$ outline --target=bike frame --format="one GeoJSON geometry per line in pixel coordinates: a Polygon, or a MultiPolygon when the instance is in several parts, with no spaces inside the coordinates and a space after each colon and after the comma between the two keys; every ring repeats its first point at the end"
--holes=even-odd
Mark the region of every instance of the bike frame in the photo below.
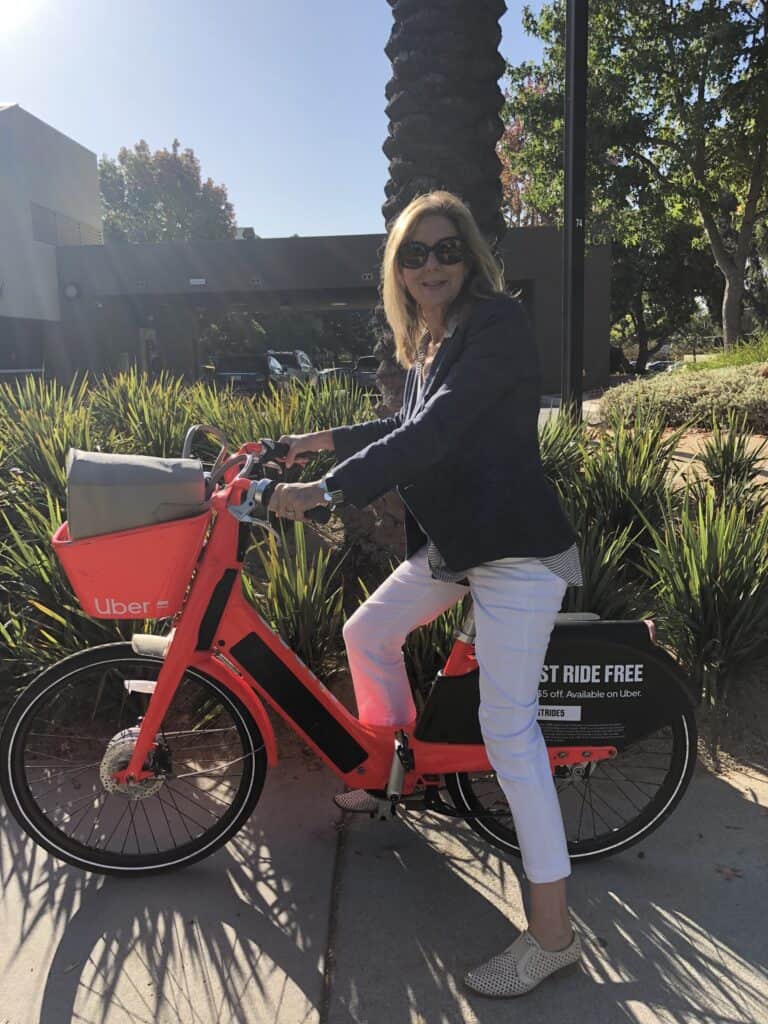
{"type": "MultiPolygon", "coordinates": [[[[250,540],[251,525],[239,521],[227,510],[244,502],[251,481],[238,476],[211,497],[212,526],[184,605],[175,622],[175,630],[147,708],[129,764],[114,776],[122,785],[155,777],[143,767],[156,743],[167,710],[187,669],[195,669],[216,679],[245,705],[263,734],[269,765],[277,762],[277,742],[263,702],[273,708],[339,778],[352,788],[385,789],[392,764],[396,727],[365,725],[347,710],[243,597],[241,582],[242,563],[250,540]]],[[[483,745],[424,742],[408,736],[414,767],[405,773],[401,794],[408,795],[421,783],[435,783],[427,777],[450,773],[490,771],[491,767],[483,745]]],[[[614,757],[615,749],[548,748],[552,765],[614,757]]],[[[442,674],[461,676],[476,667],[472,644],[457,640],[442,674]]]]}
{"type": "MultiPolygon", "coordinates": [[[[376,789],[385,787],[392,763],[395,728],[366,725],[353,716],[259,615],[243,596],[241,582],[242,563],[250,538],[251,526],[237,521],[226,509],[242,503],[251,481],[239,477],[211,497],[213,525],[184,606],[175,623],[175,631],[143,719],[130,764],[116,776],[122,782],[138,781],[154,776],[143,768],[185,671],[193,668],[213,677],[242,701],[256,722],[264,738],[269,764],[277,761],[277,742],[263,702],[275,709],[329,767],[349,786],[376,789]]],[[[410,741],[417,769],[406,773],[402,792],[411,793],[423,776],[447,772],[490,770],[483,746],[422,743],[410,741]]]]}

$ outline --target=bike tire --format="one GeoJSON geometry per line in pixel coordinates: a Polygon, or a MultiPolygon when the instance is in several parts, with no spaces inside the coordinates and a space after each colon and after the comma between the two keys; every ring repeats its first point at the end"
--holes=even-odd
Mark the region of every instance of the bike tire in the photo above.
{"type": "Polygon", "coordinates": [[[147,693],[126,692],[125,680],[149,683],[158,676],[163,660],[135,654],[128,643],[96,647],[64,659],[39,675],[13,705],[0,736],[0,785],[9,809],[24,831],[38,844],[63,861],[89,871],[120,876],[146,875],[183,868],[209,855],[233,838],[249,817],[261,795],[268,761],[261,732],[243,704],[218,681],[195,669],[187,669],[157,735],[162,738],[163,776],[139,787],[113,791],[111,773],[127,763],[135,730],[149,700],[147,693]]]}
{"type": "MultiPolygon", "coordinates": [[[[694,771],[697,751],[697,727],[692,708],[678,708],[666,723],[661,724],[652,734],[630,744],[613,759],[594,763],[588,769],[586,783],[575,783],[584,790],[581,794],[572,791],[574,776],[562,774],[555,777],[571,860],[577,862],[594,861],[623,851],[643,840],[671,814],[684,794],[694,771]],[[670,753],[652,752],[651,758],[666,758],[667,764],[658,780],[632,781],[632,775],[648,743],[664,744],[670,753]],[[632,806],[645,794],[649,799],[625,821],[609,820],[605,791],[620,792],[624,789],[623,799],[632,806]],[[604,824],[590,836],[581,835],[585,806],[589,803],[593,820],[597,800],[600,804],[597,814],[604,819],[604,824]],[[652,784],[655,790],[651,796],[647,792],[652,784]],[[626,788],[631,786],[635,787],[628,796],[626,788]]],[[[515,856],[520,856],[520,848],[508,804],[493,772],[479,773],[455,773],[446,776],[446,785],[456,808],[465,813],[470,827],[490,844],[515,856]]]]}

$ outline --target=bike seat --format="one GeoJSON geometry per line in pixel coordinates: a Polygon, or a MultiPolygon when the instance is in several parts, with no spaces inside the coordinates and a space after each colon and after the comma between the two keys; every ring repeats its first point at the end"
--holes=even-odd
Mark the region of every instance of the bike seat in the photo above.
{"type": "Polygon", "coordinates": [[[591,621],[600,620],[600,615],[592,612],[572,612],[568,613],[558,613],[555,618],[556,624],[565,624],[570,622],[591,621]]]}

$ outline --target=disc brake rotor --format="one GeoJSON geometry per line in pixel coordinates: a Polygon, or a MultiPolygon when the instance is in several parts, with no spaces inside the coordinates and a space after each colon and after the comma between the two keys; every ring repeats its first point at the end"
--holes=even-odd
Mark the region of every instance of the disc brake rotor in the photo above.
{"type": "Polygon", "coordinates": [[[135,726],[121,731],[110,740],[99,768],[99,774],[103,786],[110,794],[119,794],[134,800],[146,799],[156,794],[165,782],[165,776],[161,775],[134,783],[120,784],[114,779],[114,774],[128,767],[139,733],[139,727],[135,726]]]}

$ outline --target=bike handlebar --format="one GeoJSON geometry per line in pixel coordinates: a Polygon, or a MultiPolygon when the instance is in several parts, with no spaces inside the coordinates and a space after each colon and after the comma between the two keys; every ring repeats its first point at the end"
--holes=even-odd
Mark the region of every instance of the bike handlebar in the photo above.
{"type": "MultiPolygon", "coordinates": [[[[263,450],[259,453],[249,452],[246,457],[238,476],[255,480],[255,472],[261,472],[265,463],[274,460],[284,460],[289,451],[289,445],[266,438],[262,438],[259,442],[263,450]]],[[[263,507],[267,510],[278,481],[267,478],[257,479],[256,493],[263,507]]],[[[329,521],[331,512],[327,506],[323,505],[307,510],[304,514],[304,519],[317,524],[325,524],[329,521]]],[[[307,456],[316,454],[312,452],[300,453],[307,456]]]]}
{"type": "MultiPolygon", "coordinates": [[[[317,524],[326,524],[330,519],[331,512],[327,506],[323,505],[306,510],[303,518],[317,524]]],[[[259,489],[259,493],[263,507],[268,508],[273,493],[277,485],[277,481],[269,480],[267,484],[263,489],[259,489]]]]}

